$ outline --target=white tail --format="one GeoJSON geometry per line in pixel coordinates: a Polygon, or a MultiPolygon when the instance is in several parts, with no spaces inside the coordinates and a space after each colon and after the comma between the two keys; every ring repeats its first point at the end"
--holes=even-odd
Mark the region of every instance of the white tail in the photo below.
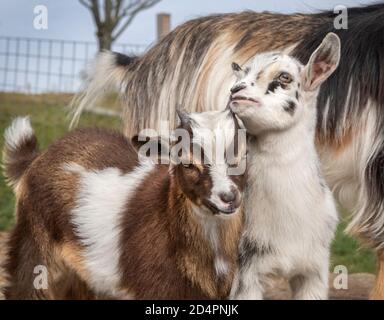
{"type": "Polygon", "coordinates": [[[4,135],[5,145],[5,149],[16,150],[22,143],[31,138],[34,134],[30,121],[29,117],[17,117],[12,123],[6,130],[4,135]]]}
{"type": "Polygon", "coordinates": [[[38,149],[37,142],[29,117],[17,117],[6,130],[4,136],[4,142],[2,166],[7,183],[15,190],[16,190],[18,184],[25,171],[29,166],[38,154],[38,149]]]}

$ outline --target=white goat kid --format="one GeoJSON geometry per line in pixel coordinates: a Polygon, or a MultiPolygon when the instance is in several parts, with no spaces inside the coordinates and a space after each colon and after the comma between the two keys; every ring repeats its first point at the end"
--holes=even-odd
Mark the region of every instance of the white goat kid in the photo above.
{"type": "Polygon", "coordinates": [[[238,79],[231,91],[230,108],[243,122],[250,136],[248,148],[248,177],[245,198],[245,227],[240,246],[239,269],[231,291],[231,299],[262,299],[265,281],[272,273],[283,276],[289,279],[294,299],[326,299],[328,295],[329,248],[338,221],[336,209],[332,195],[322,177],[315,147],[316,103],[319,87],[336,69],[340,58],[340,41],[336,34],[330,32],[312,55],[307,65],[303,66],[295,59],[282,53],[268,53],[257,55],[244,70],[234,62],[233,67],[238,79]]]}

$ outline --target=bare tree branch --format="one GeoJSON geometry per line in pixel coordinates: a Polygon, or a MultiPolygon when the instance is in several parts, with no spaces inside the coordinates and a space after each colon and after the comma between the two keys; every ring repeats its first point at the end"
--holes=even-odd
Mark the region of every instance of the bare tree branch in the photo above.
{"type": "Polygon", "coordinates": [[[80,3],[90,11],[94,20],[97,30],[97,36],[99,40],[99,49],[110,49],[112,42],[118,38],[131,23],[138,13],[151,7],[162,0],[79,0],[80,3]],[[102,10],[100,7],[99,2],[103,3],[102,10]]]}
{"type": "Polygon", "coordinates": [[[80,3],[88,9],[91,10],[91,4],[85,0],[79,0],[80,3]]]}
{"type": "Polygon", "coordinates": [[[129,16],[132,14],[136,14],[138,9],[140,11],[150,8],[162,0],[131,0],[129,4],[122,10],[120,17],[121,18],[125,16],[129,16]]]}
{"type": "Polygon", "coordinates": [[[123,2],[123,0],[116,0],[116,4],[114,8],[114,19],[115,23],[117,23],[119,18],[119,14],[121,9],[121,6],[123,2]]]}
{"type": "Polygon", "coordinates": [[[127,19],[115,33],[112,37],[114,40],[120,36],[124,31],[131,23],[138,13],[141,11],[149,8],[160,2],[162,0],[149,0],[143,1],[137,0],[139,1],[132,1],[132,3],[136,3],[137,7],[133,9],[133,5],[129,6],[129,8],[127,7],[123,10],[123,14],[120,18],[119,20],[120,20],[124,17],[128,18],[127,19]],[[131,11],[127,11],[130,7],[131,11]]]}
{"type": "Polygon", "coordinates": [[[112,2],[111,0],[104,0],[104,21],[106,25],[111,25],[111,21],[112,19],[111,15],[113,7],[112,2]]]}
{"type": "Polygon", "coordinates": [[[91,2],[91,7],[90,9],[92,13],[92,15],[95,21],[97,28],[102,22],[100,16],[98,1],[99,0],[90,0],[91,2]]]}

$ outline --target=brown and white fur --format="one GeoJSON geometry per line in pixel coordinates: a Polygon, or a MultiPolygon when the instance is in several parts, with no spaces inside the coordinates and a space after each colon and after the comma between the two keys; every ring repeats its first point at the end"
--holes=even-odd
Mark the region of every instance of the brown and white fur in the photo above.
{"type": "MultiPolygon", "coordinates": [[[[240,210],[243,175],[228,176],[228,163],[212,161],[204,164],[195,159],[193,152],[187,153],[192,161],[188,164],[155,164],[152,158],[139,159],[137,151],[131,142],[121,134],[97,129],[79,129],[54,142],[45,152],[38,151],[36,139],[28,118],[17,118],[6,131],[4,157],[5,173],[16,194],[17,202],[16,214],[17,221],[8,243],[9,260],[6,265],[10,283],[5,292],[7,299],[57,298],[51,290],[62,274],[72,274],[64,280],[80,283],[97,296],[124,299],[217,299],[226,298],[229,294],[236,265],[242,218],[240,210]],[[48,272],[48,290],[34,289],[34,267],[44,265],[48,272]]],[[[232,113],[228,110],[189,115],[182,113],[181,127],[187,131],[194,141],[203,130],[223,130],[230,143],[236,143],[235,136],[236,120],[232,113]]],[[[140,148],[143,144],[133,137],[134,145],[140,148]]],[[[246,161],[241,157],[240,162],[246,161]]]]}
{"type": "Polygon", "coordinates": [[[232,65],[239,78],[231,91],[230,107],[243,122],[250,136],[248,147],[248,169],[246,189],[244,200],[245,220],[243,235],[240,246],[240,268],[230,296],[235,299],[262,299],[265,280],[273,273],[287,278],[290,282],[294,299],[326,299],[328,295],[328,281],[330,246],[338,222],[337,211],[332,195],[321,174],[318,156],[315,148],[316,102],[320,84],[332,74],[338,65],[340,57],[340,40],[335,34],[329,33],[304,67],[293,57],[277,52],[257,55],[243,71],[237,64],[232,65]]]}
{"type": "Polygon", "coordinates": [[[384,3],[378,3],[360,7],[348,8],[348,29],[335,29],[334,23],[338,16],[333,9],[313,14],[283,14],[251,11],[207,16],[189,21],[179,26],[142,56],[134,60],[102,55],[96,66],[98,76],[91,79],[88,86],[80,106],[90,106],[89,102],[104,91],[100,90],[116,81],[124,93],[124,131],[127,136],[144,128],[160,129],[161,120],[175,121],[177,104],[186,105],[192,111],[218,110],[223,108],[229,96],[229,90],[234,80],[230,65],[234,60],[242,65],[248,62],[258,53],[274,50],[289,49],[304,65],[328,32],[334,32],[340,37],[342,45],[340,66],[321,88],[317,105],[318,115],[316,130],[316,141],[325,178],[340,203],[350,211],[353,218],[348,228],[349,232],[362,238],[368,245],[377,250],[380,265],[377,286],[371,297],[384,299],[384,271],[384,244],[384,173],[382,169],[384,160],[384,112],[384,43],[381,39],[384,32],[384,3]]]}

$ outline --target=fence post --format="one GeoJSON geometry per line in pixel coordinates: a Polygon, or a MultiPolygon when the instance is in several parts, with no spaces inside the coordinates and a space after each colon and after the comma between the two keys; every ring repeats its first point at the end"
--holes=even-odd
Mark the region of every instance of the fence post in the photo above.
{"type": "Polygon", "coordinates": [[[157,16],[157,40],[160,41],[163,37],[169,33],[171,28],[170,25],[171,15],[166,13],[159,13],[157,16]]]}

